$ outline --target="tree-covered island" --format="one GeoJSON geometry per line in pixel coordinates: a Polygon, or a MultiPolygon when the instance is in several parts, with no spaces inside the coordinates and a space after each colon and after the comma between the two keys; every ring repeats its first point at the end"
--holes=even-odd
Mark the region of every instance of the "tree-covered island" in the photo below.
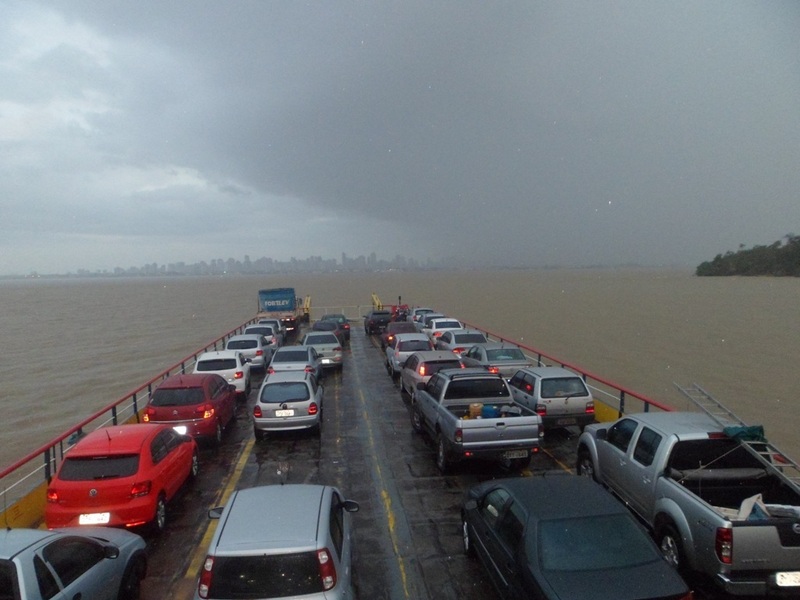
{"type": "Polygon", "coordinates": [[[755,246],[748,249],[741,244],[737,252],[728,251],[724,255],[718,254],[713,260],[701,263],[696,269],[696,276],[718,276],[735,275],[756,276],[760,275],[781,276],[800,276],[800,236],[790,234],[768,246],[755,246]]]}

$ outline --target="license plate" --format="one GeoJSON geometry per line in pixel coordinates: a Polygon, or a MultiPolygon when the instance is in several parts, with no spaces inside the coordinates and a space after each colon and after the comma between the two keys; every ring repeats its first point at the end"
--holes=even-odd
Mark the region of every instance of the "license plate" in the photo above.
{"type": "Polygon", "coordinates": [[[277,417],[289,417],[294,416],[295,412],[293,409],[279,409],[275,411],[276,418],[277,417]]]}
{"type": "Polygon", "coordinates": [[[323,358],[322,360],[322,364],[330,364],[333,362],[332,359],[327,358],[323,358]]]}
{"type": "Polygon", "coordinates": [[[796,571],[792,572],[776,572],[776,582],[777,586],[782,587],[791,587],[800,586],[800,571],[796,571]]]}
{"type": "Polygon", "coordinates": [[[99,513],[81,514],[79,517],[79,524],[84,525],[97,525],[108,524],[110,520],[110,513],[107,512],[103,513],[99,513]]]}
{"type": "Polygon", "coordinates": [[[511,450],[504,453],[504,457],[508,459],[525,458],[529,455],[527,450],[511,450]]]}
{"type": "Polygon", "coordinates": [[[187,427],[184,425],[180,425],[182,426],[174,426],[173,429],[178,433],[181,435],[186,435],[187,431],[187,427]]]}
{"type": "Polygon", "coordinates": [[[557,425],[572,425],[576,423],[576,419],[574,418],[564,418],[556,420],[557,425]]]}

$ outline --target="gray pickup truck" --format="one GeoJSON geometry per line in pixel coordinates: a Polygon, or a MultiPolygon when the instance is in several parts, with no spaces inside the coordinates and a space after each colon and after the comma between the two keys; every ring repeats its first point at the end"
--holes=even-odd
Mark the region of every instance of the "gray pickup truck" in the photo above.
{"type": "Polygon", "coordinates": [[[668,561],[685,573],[694,572],[707,576],[726,592],[735,595],[800,597],[800,487],[757,448],[705,414],[689,412],[666,412],[628,415],[612,423],[588,425],[579,438],[576,469],[579,475],[590,476],[612,490],[649,526],[668,561]]]}
{"type": "Polygon", "coordinates": [[[514,402],[506,381],[498,374],[489,373],[483,369],[445,369],[433,375],[427,383],[419,383],[411,398],[411,420],[413,429],[418,432],[427,432],[436,443],[436,465],[442,473],[447,472],[452,465],[465,459],[482,458],[501,460],[508,469],[523,469],[530,463],[531,455],[538,451],[542,430],[542,419],[533,411],[514,402]]]}

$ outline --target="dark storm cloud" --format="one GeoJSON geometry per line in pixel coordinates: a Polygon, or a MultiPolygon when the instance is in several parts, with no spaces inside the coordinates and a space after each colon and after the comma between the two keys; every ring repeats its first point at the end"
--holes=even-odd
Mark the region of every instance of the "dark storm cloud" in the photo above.
{"type": "MultiPolygon", "coordinates": [[[[37,191],[37,202],[55,203],[53,227],[69,214],[98,234],[174,235],[199,240],[217,225],[240,236],[230,255],[261,254],[257,226],[288,206],[315,219],[302,225],[300,235],[271,238],[274,256],[353,253],[452,255],[468,252],[476,261],[499,264],[696,263],[743,243],[771,243],[800,217],[796,199],[800,93],[797,32],[799,10],[794,3],[518,2],[501,4],[477,2],[330,3],[236,2],[152,3],[74,1],[37,4],[36,24],[58,15],[62,27],[85,27],[88,43],[50,49],[36,60],[41,73],[63,78],[57,94],[38,80],[22,78],[12,97],[20,106],[46,92],[85,101],[73,111],[81,152],[71,152],[74,137],[11,140],[28,152],[37,141],[56,171],[86,169],[57,199],[45,180],[24,186],[37,191]],[[115,176],[128,184],[109,196],[115,176]],[[225,218],[239,209],[247,219],[225,218]]],[[[34,160],[15,169],[19,187],[36,166],[34,160]]],[[[20,20],[29,4],[11,4],[20,20]]]]}

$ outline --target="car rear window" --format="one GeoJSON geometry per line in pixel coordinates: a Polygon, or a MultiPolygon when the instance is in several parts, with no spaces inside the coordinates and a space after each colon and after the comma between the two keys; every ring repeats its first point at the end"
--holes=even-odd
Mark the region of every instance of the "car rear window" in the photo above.
{"type": "Polygon", "coordinates": [[[308,351],[304,349],[303,350],[289,351],[290,350],[276,352],[272,360],[274,362],[304,362],[308,360],[308,351]]]}
{"type": "Polygon", "coordinates": [[[137,473],[139,462],[139,455],[123,455],[92,457],[67,457],[63,463],[59,475],[59,479],[67,481],[86,481],[108,479],[131,476],[137,473]]]}
{"type": "Polygon", "coordinates": [[[214,561],[209,597],[216,598],[257,599],[292,597],[323,592],[319,563],[314,551],[290,554],[224,557],[216,557],[214,561]]]}
{"type": "Polygon", "coordinates": [[[323,344],[337,344],[338,346],[339,341],[335,334],[310,334],[306,336],[304,345],[323,344]]]}
{"type": "Polygon", "coordinates": [[[260,334],[269,337],[274,335],[272,327],[268,326],[253,326],[245,328],[245,334],[260,334]]]}
{"type": "Polygon", "coordinates": [[[199,404],[205,400],[202,388],[168,388],[166,389],[157,389],[153,395],[150,404],[153,406],[185,406],[199,404]]]}
{"type": "Polygon", "coordinates": [[[226,359],[218,359],[202,360],[197,363],[197,371],[219,371],[237,369],[237,364],[236,359],[230,358],[226,359]]]}
{"type": "Polygon", "coordinates": [[[544,398],[551,398],[575,396],[587,396],[588,392],[585,385],[581,379],[577,377],[566,377],[564,378],[551,378],[543,379],[541,383],[541,396],[544,398]]]}
{"type": "Polygon", "coordinates": [[[257,347],[257,340],[230,340],[227,345],[227,349],[251,349],[257,347]]]}
{"type": "Polygon", "coordinates": [[[480,343],[484,343],[487,341],[484,335],[479,333],[468,333],[464,334],[454,334],[454,339],[456,343],[463,344],[470,343],[475,344],[480,343]]]}
{"type": "Polygon", "coordinates": [[[509,392],[503,380],[499,378],[487,378],[485,379],[477,379],[457,380],[451,381],[446,390],[445,398],[455,400],[469,398],[494,398],[509,397],[509,392]]]}
{"type": "Polygon", "coordinates": [[[260,399],[261,403],[280,403],[290,401],[300,401],[310,399],[310,393],[307,385],[303,382],[282,382],[278,383],[267,384],[263,387],[260,399]]]}
{"type": "Polygon", "coordinates": [[[508,348],[504,349],[487,349],[486,353],[489,360],[525,360],[525,357],[521,350],[514,348],[508,348]]]}
{"type": "Polygon", "coordinates": [[[449,328],[453,329],[454,328],[461,328],[461,323],[457,321],[439,321],[441,322],[432,323],[433,327],[437,329],[449,328]]]}
{"type": "Polygon", "coordinates": [[[443,369],[454,368],[461,368],[461,364],[459,360],[443,360],[441,361],[433,361],[422,363],[425,367],[425,373],[428,375],[432,375],[438,372],[443,369]]]}
{"type": "Polygon", "coordinates": [[[406,341],[399,341],[397,345],[397,351],[407,352],[420,351],[430,350],[431,346],[430,343],[424,340],[408,340],[406,341]]]}

